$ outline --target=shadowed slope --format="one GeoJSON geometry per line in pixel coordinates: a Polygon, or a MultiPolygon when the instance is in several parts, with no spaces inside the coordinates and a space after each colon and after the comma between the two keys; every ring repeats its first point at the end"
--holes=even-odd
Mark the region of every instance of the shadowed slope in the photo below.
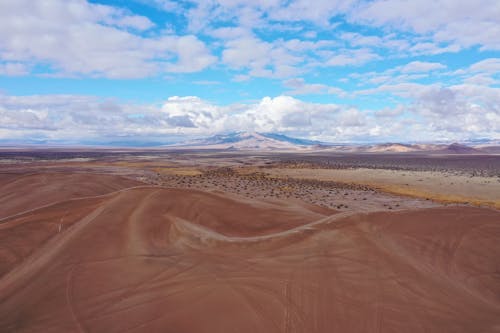
{"type": "Polygon", "coordinates": [[[0,331],[33,332],[376,332],[494,332],[500,328],[499,282],[497,259],[500,252],[500,212],[491,210],[459,207],[400,212],[351,215],[330,212],[292,204],[237,200],[226,196],[201,192],[158,188],[139,188],[121,192],[88,204],[77,222],[41,247],[31,256],[0,280],[0,331]]]}

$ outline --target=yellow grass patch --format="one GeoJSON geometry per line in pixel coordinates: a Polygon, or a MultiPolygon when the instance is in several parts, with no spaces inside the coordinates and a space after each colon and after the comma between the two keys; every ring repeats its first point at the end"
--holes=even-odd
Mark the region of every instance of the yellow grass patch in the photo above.
{"type": "Polygon", "coordinates": [[[414,188],[410,186],[403,186],[380,184],[363,184],[375,187],[380,190],[384,192],[418,198],[428,198],[434,201],[445,203],[466,203],[471,204],[477,206],[488,206],[500,209],[500,200],[487,200],[479,198],[464,196],[446,193],[432,192],[414,188]]]}
{"type": "Polygon", "coordinates": [[[293,192],[295,191],[294,187],[290,186],[283,186],[279,188],[281,191],[286,192],[293,192]]]}
{"type": "Polygon", "coordinates": [[[256,167],[237,167],[239,168],[234,168],[234,170],[237,174],[242,175],[247,175],[254,174],[257,172],[262,172],[262,170],[256,167]]]}

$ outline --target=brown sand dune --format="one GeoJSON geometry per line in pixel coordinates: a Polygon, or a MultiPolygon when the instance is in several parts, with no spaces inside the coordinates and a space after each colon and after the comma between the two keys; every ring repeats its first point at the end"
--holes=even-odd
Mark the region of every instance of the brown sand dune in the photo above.
{"type": "MultiPolygon", "coordinates": [[[[239,199],[211,193],[150,187],[126,190],[103,198],[67,201],[65,208],[53,206],[39,210],[36,215],[56,220],[67,209],[81,209],[72,215],[73,224],[38,246],[37,250],[0,279],[0,332],[383,332],[498,332],[500,328],[500,278],[498,260],[500,253],[500,213],[495,210],[455,207],[384,213],[358,214],[334,212],[285,202],[266,203],[239,199]]],[[[36,219],[21,216],[3,223],[11,223],[0,230],[5,235],[36,225],[36,219]]],[[[19,246],[32,246],[20,239],[19,246]]]]}
{"type": "Polygon", "coordinates": [[[53,173],[48,173],[44,174],[1,174],[0,179],[0,219],[8,216],[49,204],[73,198],[101,195],[125,188],[140,185],[140,182],[117,176],[109,175],[75,173],[71,174],[53,173]]]}
{"type": "Polygon", "coordinates": [[[3,185],[12,181],[16,179],[16,178],[20,176],[18,174],[10,173],[0,173],[0,186],[4,186],[3,185]]]}
{"type": "Polygon", "coordinates": [[[17,216],[13,218],[8,218],[0,222],[0,277],[12,269],[29,256],[43,244],[53,237],[58,236],[62,236],[67,228],[75,222],[80,220],[95,210],[104,199],[84,199],[76,201],[70,200],[55,204],[45,208],[17,216]]]}

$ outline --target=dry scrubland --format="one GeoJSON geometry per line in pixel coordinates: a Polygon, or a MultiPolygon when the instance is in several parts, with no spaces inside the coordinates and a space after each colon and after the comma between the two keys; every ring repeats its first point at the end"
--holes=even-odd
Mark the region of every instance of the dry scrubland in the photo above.
{"type": "Polygon", "coordinates": [[[357,168],[353,169],[342,169],[338,170],[330,169],[286,168],[273,168],[265,171],[268,175],[278,178],[306,179],[324,181],[334,181],[351,184],[364,184],[385,192],[420,198],[428,198],[445,203],[470,203],[476,205],[485,205],[500,208],[500,183],[498,179],[481,176],[472,177],[467,175],[428,171],[413,171],[357,168]]]}
{"type": "Polygon", "coordinates": [[[37,152],[0,152],[0,332],[497,332],[500,328],[500,280],[498,261],[500,254],[500,212],[493,208],[499,200],[498,160],[490,157],[476,161],[460,157],[435,158],[356,156],[335,157],[266,154],[131,152],[37,152]]]}

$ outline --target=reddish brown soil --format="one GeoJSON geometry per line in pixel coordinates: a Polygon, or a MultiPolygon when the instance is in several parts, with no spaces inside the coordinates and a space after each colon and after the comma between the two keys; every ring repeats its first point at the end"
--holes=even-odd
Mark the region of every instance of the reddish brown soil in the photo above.
{"type": "Polygon", "coordinates": [[[500,211],[466,207],[451,207],[364,214],[342,213],[288,201],[265,202],[191,190],[142,187],[90,199],[72,200],[7,219],[0,223],[0,246],[4,249],[16,248],[22,260],[1,261],[7,272],[0,279],[0,332],[445,332],[498,332],[500,328],[500,279],[498,261],[500,254],[500,211]],[[49,222],[63,218],[69,222],[62,230],[55,232],[49,222]],[[48,234],[42,242],[37,239],[39,232],[48,234]]]}
{"type": "Polygon", "coordinates": [[[32,209],[64,200],[84,197],[101,195],[134,186],[143,184],[126,178],[109,175],[74,173],[70,174],[54,173],[44,173],[42,174],[0,174],[0,219],[15,214],[32,209]]]}

